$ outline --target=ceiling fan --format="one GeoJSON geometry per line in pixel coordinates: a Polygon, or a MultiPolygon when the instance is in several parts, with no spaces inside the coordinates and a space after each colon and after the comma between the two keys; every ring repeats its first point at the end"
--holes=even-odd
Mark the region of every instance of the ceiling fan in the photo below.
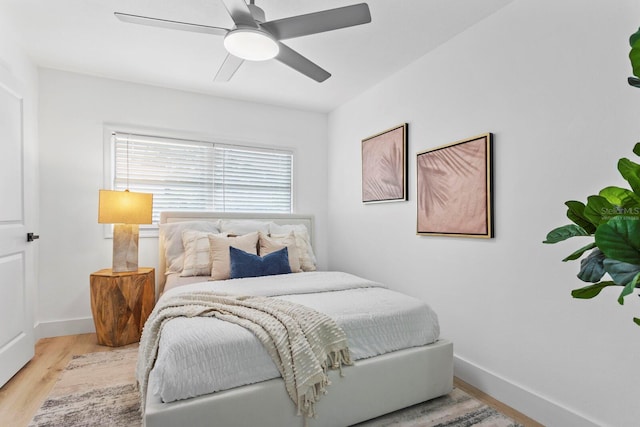
{"type": "Polygon", "coordinates": [[[122,21],[132,23],[164,28],[224,36],[224,44],[228,54],[213,80],[216,81],[229,81],[245,60],[259,61],[273,58],[314,80],[322,82],[329,78],[331,74],[280,41],[284,40],[359,25],[371,22],[371,17],[368,5],[363,3],[270,21],[265,21],[264,11],[251,0],[249,5],[243,0],[222,0],[235,25],[230,29],[115,12],[115,16],[122,21]]]}

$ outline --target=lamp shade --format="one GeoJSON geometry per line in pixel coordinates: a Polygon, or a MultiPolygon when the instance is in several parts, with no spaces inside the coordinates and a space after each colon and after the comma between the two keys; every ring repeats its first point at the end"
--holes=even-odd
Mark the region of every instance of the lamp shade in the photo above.
{"type": "Polygon", "coordinates": [[[98,223],[113,224],[152,224],[153,194],[125,191],[99,190],[99,204],[98,223]]]}

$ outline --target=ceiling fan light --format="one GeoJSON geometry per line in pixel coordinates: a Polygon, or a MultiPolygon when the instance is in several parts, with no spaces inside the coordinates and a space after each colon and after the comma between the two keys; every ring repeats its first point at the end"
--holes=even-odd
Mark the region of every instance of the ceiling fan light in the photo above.
{"type": "Polygon", "coordinates": [[[246,60],[261,61],[274,58],[279,52],[279,47],[277,41],[269,34],[258,29],[248,28],[239,28],[229,32],[225,37],[224,45],[228,52],[235,56],[246,60]]]}

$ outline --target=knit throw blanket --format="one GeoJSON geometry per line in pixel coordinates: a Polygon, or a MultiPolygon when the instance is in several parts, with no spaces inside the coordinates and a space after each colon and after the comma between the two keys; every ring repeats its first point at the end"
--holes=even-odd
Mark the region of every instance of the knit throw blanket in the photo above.
{"type": "Polygon", "coordinates": [[[161,299],[156,306],[145,324],[140,343],[136,374],[141,394],[141,410],[144,411],[149,374],[155,363],[162,329],[166,322],[178,317],[210,316],[237,324],[251,331],[263,344],[279,370],[289,395],[298,408],[298,414],[308,418],[316,416],[314,406],[330,383],[327,376],[327,369],[341,369],[342,365],[352,365],[345,333],[331,318],[310,308],[294,303],[270,297],[224,296],[211,292],[201,291],[161,299]]]}

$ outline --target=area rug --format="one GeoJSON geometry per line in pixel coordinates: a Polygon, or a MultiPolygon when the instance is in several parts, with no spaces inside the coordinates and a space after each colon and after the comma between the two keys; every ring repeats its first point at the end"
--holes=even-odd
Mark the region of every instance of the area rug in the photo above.
{"type": "MultiPolygon", "coordinates": [[[[88,427],[92,426],[141,427],[141,420],[139,409],[139,393],[135,385],[135,367],[137,355],[137,346],[125,349],[74,356],[61,375],[51,392],[34,417],[28,427],[88,427]]],[[[461,427],[465,426],[506,427],[515,427],[520,425],[456,387],[450,394],[359,424],[358,427],[461,427]]]]}
{"type": "Polygon", "coordinates": [[[29,427],[75,427],[102,426],[125,427],[141,427],[141,420],[139,409],[139,393],[135,386],[135,368],[138,350],[136,346],[124,349],[74,356],[61,374],[57,382],[29,425],[29,427]]]}
{"type": "Polygon", "coordinates": [[[523,427],[521,425],[459,389],[455,387],[452,392],[447,395],[434,399],[358,424],[357,427],[459,427],[467,426],[490,427],[523,427]]]}

